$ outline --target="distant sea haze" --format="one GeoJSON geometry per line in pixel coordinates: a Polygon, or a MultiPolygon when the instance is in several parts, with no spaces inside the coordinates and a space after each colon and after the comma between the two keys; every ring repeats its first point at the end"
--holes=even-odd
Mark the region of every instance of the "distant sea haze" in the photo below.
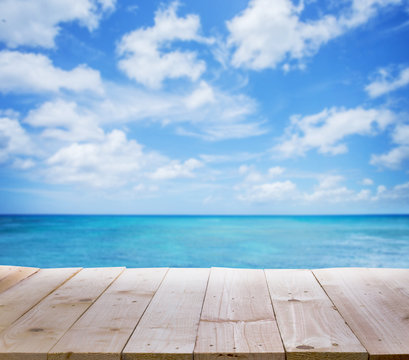
{"type": "Polygon", "coordinates": [[[42,267],[42,268],[80,266],[86,267],[115,266],[140,267],[210,267],[214,266],[248,268],[313,268],[336,267],[388,267],[409,268],[409,215],[308,216],[78,216],[2,215],[0,219],[0,264],[42,267]]]}

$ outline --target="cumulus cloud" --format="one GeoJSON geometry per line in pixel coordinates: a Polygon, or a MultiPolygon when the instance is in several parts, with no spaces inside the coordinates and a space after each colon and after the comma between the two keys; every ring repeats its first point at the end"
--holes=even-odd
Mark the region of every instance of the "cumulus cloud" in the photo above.
{"type": "Polygon", "coordinates": [[[155,170],[150,176],[152,179],[159,180],[163,180],[177,178],[191,178],[195,176],[193,171],[203,166],[203,163],[196,159],[192,158],[182,162],[175,160],[172,161],[168,164],[155,170]]]}
{"type": "Polygon", "coordinates": [[[238,199],[249,202],[255,202],[259,203],[277,201],[296,199],[299,195],[296,184],[289,180],[281,181],[272,181],[272,179],[280,176],[284,173],[285,169],[279,166],[274,166],[263,172],[257,170],[254,165],[247,165],[243,164],[238,169],[238,173],[243,176],[243,182],[235,187],[236,190],[240,192],[238,199]]]}
{"type": "Polygon", "coordinates": [[[160,9],[156,12],[154,20],[154,26],[149,28],[141,28],[124,35],[119,43],[117,51],[122,58],[119,62],[119,68],[129,77],[146,86],[153,88],[159,88],[165,79],[185,77],[196,81],[205,70],[206,66],[204,61],[197,59],[197,52],[189,51],[182,51],[178,50],[168,51],[169,46],[175,41],[188,42],[186,41],[203,42],[207,42],[212,41],[199,35],[200,27],[200,18],[196,15],[190,14],[185,17],[178,17],[176,13],[178,5],[178,2],[173,2],[169,7],[160,9]]]}
{"type": "Polygon", "coordinates": [[[370,200],[370,191],[365,189],[358,192],[356,192],[344,186],[339,187],[324,189],[317,189],[311,193],[306,193],[304,197],[306,201],[312,202],[315,201],[325,203],[337,203],[359,201],[366,200],[370,200]]]}
{"type": "Polygon", "coordinates": [[[319,177],[319,183],[318,188],[322,189],[326,189],[333,188],[337,186],[343,181],[344,181],[344,177],[340,175],[325,175],[319,177]]]}
{"type": "Polygon", "coordinates": [[[279,166],[275,166],[268,169],[268,175],[272,177],[280,176],[285,170],[284,168],[279,166]]]}
{"type": "Polygon", "coordinates": [[[268,169],[266,173],[263,173],[256,170],[254,166],[245,165],[241,165],[238,169],[239,174],[245,176],[244,181],[248,183],[248,182],[252,182],[254,183],[259,182],[268,181],[272,178],[274,178],[280,176],[285,170],[285,169],[279,166],[272,167],[268,169]]]}
{"type": "Polygon", "coordinates": [[[383,185],[378,186],[376,195],[372,197],[372,200],[377,201],[382,201],[382,200],[407,203],[409,200],[409,182],[405,182],[407,183],[398,184],[390,188],[383,185]]]}
{"type": "Polygon", "coordinates": [[[366,186],[369,186],[374,184],[373,180],[369,178],[365,178],[362,180],[362,184],[366,186]]]}
{"type": "Polygon", "coordinates": [[[74,143],[59,150],[45,161],[48,167],[46,172],[48,180],[58,183],[84,183],[96,187],[111,187],[124,185],[141,177],[141,171],[149,165],[154,165],[162,162],[163,158],[159,155],[152,152],[145,153],[142,146],[134,140],[128,140],[125,133],[119,130],[115,130],[106,135],[102,141],[82,144],[74,143]]]}
{"type": "Polygon", "coordinates": [[[366,200],[370,199],[371,192],[366,189],[358,190],[358,191],[351,189],[346,186],[342,184],[346,178],[340,175],[324,175],[319,177],[319,183],[311,192],[307,192],[303,193],[303,200],[310,202],[333,203],[352,202],[366,200]]]}
{"type": "Polygon", "coordinates": [[[7,117],[3,117],[0,112],[0,163],[2,163],[15,158],[15,163],[16,167],[24,168],[28,168],[31,163],[24,163],[24,159],[17,160],[19,156],[29,156],[36,152],[35,147],[29,136],[25,130],[20,124],[18,120],[7,117]]]}
{"type": "Polygon", "coordinates": [[[377,155],[372,155],[370,163],[373,165],[377,165],[382,167],[386,167],[392,169],[399,169],[403,162],[409,159],[409,124],[398,124],[394,129],[392,133],[392,139],[393,143],[397,145],[388,152],[383,154],[377,155]]]}
{"type": "Polygon", "coordinates": [[[13,162],[11,167],[22,170],[27,170],[32,168],[35,167],[36,163],[33,159],[27,158],[16,158],[13,162]]]}
{"type": "Polygon", "coordinates": [[[286,132],[280,143],[273,148],[273,152],[280,156],[288,157],[305,155],[310,149],[317,149],[320,153],[336,155],[347,152],[348,149],[346,144],[342,142],[344,138],[355,134],[360,135],[374,135],[383,130],[395,120],[395,114],[388,110],[366,109],[358,107],[353,109],[347,109],[337,108],[325,109],[320,113],[308,116],[302,117],[298,115],[291,117],[291,124],[286,130],[286,132]]]}
{"type": "Polygon", "coordinates": [[[363,189],[353,190],[344,185],[345,178],[340,175],[324,174],[318,177],[319,183],[310,191],[304,192],[301,196],[301,200],[308,203],[312,202],[316,202],[324,204],[327,203],[344,203],[369,200],[371,196],[371,192],[367,189],[363,189]]]}
{"type": "MultiPolygon", "coordinates": [[[[311,189],[301,190],[294,181],[289,179],[274,182],[266,181],[265,177],[259,178],[259,183],[249,182],[245,181],[235,187],[235,190],[239,192],[238,198],[243,201],[261,203],[269,203],[291,201],[300,206],[311,206],[312,203],[321,205],[341,203],[371,202],[386,199],[394,199],[398,198],[393,194],[402,193],[405,186],[397,186],[391,190],[383,186],[378,186],[376,193],[372,193],[370,189],[354,189],[347,186],[345,177],[337,174],[315,174],[314,177],[319,181],[311,189]]],[[[241,166],[238,170],[243,176],[255,170],[251,167],[241,166]]]]}
{"type": "MultiPolygon", "coordinates": [[[[54,100],[49,101],[30,111],[25,120],[32,127],[44,128],[43,136],[68,141],[79,141],[90,139],[100,138],[101,134],[100,128],[112,125],[141,122],[158,123],[164,126],[173,127],[175,132],[180,135],[197,137],[211,141],[217,141],[226,139],[243,138],[264,134],[269,130],[264,127],[264,121],[258,117],[257,103],[251,98],[242,94],[233,94],[219,89],[203,81],[188,88],[177,91],[160,91],[136,88],[131,86],[122,86],[109,82],[94,86],[89,79],[84,86],[103,88],[104,92],[95,96],[84,96],[75,92],[58,92],[54,100]]],[[[57,76],[49,86],[46,82],[38,82],[39,90],[49,89],[58,90],[57,85],[71,86],[70,82],[64,83],[64,79],[57,76]]],[[[21,79],[27,83],[14,86],[15,89],[25,87],[34,91],[33,81],[28,78],[21,79]]],[[[0,83],[0,92],[2,86],[11,89],[10,82],[0,83]]],[[[76,77],[71,75],[68,81],[74,81],[76,77]]]]}
{"type": "Polygon", "coordinates": [[[102,101],[98,99],[89,105],[102,123],[135,122],[143,120],[160,123],[166,126],[175,126],[176,133],[180,135],[197,137],[211,141],[217,141],[226,139],[243,138],[265,134],[268,130],[263,126],[265,122],[257,117],[257,103],[251,98],[242,94],[234,94],[220,90],[205,82],[201,83],[181,92],[155,91],[144,89],[137,89],[130,87],[120,87],[110,84],[106,86],[107,95],[102,101]]]}
{"type": "Polygon", "coordinates": [[[63,70],[54,66],[49,58],[40,54],[27,53],[4,50],[0,52],[0,91],[4,93],[12,92],[21,93],[56,92],[62,89],[73,91],[83,91],[88,90],[102,94],[103,88],[99,72],[90,68],[85,65],[80,65],[71,70],[63,70]]]}
{"type": "Polygon", "coordinates": [[[409,84],[409,67],[406,67],[399,72],[396,77],[392,76],[389,70],[385,69],[378,70],[378,75],[376,79],[365,87],[365,91],[366,90],[370,97],[374,98],[388,93],[396,90],[409,84]]]}
{"type": "Polygon", "coordinates": [[[294,60],[299,62],[304,58],[315,54],[321,46],[351,29],[363,24],[376,15],[380,8],[401,3],[402,0],[352,0],[351,6],[343,11],[339,17],[327,14],[315,20],[302,20],[302,14],[305,5],[301,0],[297,5],[290,0],[276,0],[273,5],[270,0],[251,0],[247,8],[234,18],[227,22],[229,32],[228,43],[234,50],[231,62],[236,67],[243,67],[255,70],[261,70],[267,68],[275,68],[279,63],[284,63],[283,67],[284,71],[291,70],[289,62],[294,60]]]}
{"type": "Polygon", "coordinates": [[[145,151],[142,145],[134,140],[129,140],[124,132],[119,130],[114,130],[106,135],[99,141],[83,143],[74,143],[62,148],[46,160],[45,175],[49,181],[57,183],[75,183],[84,184],[95,187],[109,188],[123,186],[149,179],[170,179],[193,176],[193,171],[202,165],[197,159],[190,159],[182,163],[176,160],[172,160],[154,151],[145,151]]]}
{"type": "Polygon", "coordinates": [[[256,170],[255,170],[254,166],[242,165],[238,168],[238,169],[239,174],[245,176],[244,181],[247,182],[259,182],[263,181],[264,177],[261,173],[256,170]]]}
{"type": "Polygon", "coordinates": [[[112,11],[115,7],[116,0],[38,0],[34,1],[18,0],[2,0],[0,3],[0,41],[3,41],[8,47],[13,48],[20,46],[42,47],[51,48],[55,46],[55,39],[60,31],[60,24],[75,21],[87,28],[91,31],[98,27],[101,18],[104,13],[108,11],[112,11]]]}
{"type": "Polygon", "coordinates": [[[287,180],[280,182],[274,182],[254,185],[247,188],[245,192],[238,197],[240,200],[254,202],[263,202],[280,201],[293,199],[296,195],[296,186],[292,181],[287,180]]]}
{"type": "Polygon", "coordinates": [[[42,133],[42,137],[57,139],[63,141],[73,141],[96,140],[104,138],[104,131],[98,127],[95,114],[79,109],[76,103],[62,100],[56,100],[51,102],[47,102],[43,104],[38,108],[30,111],[24,121],[33,127],[45,128],[42,133]]]}
{"type": "Polygon", "coordinates": [[[186,107],[190,109],[195,109],[216,101],[214,91],[212,87],[204,81],[202,81],[197,89],[194,90],[191,94],[187,96],[185,100],[186,104],[186,107]]]}

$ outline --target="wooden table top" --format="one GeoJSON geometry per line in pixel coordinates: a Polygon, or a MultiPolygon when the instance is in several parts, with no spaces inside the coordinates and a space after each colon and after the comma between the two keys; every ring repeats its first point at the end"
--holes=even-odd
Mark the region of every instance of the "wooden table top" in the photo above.
{"type": "Polygon", "coordinates": [[[0,360],[56,359],[87,360],[130,359],[147,360],[231,360],[235,358],[256,360],[313,359],[361,360],[372,359],[409,360],[409,269],[390,269],[346,268],[311,270],[239,269],[216,268],[206,269],[184,268],[73,268],[43,269],[0,265],[0,360]]]}

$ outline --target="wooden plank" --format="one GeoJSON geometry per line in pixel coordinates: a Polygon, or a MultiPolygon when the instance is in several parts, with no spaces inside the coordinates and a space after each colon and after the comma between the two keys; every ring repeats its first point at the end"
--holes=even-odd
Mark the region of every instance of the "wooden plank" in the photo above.
{"type": "Polygon", "coordinates": [[[40,269],[36,268],[26,267],[8,266],[0,266],[0,293],[3,292],[19,282],[35,273],[40,269]]]}
{"type": "Polygon", "coordinates": [[[7,276],[18,267],[14,266],[0,265],[0,281],[7,276]]]}
{"type": "Polygon", "coordinates": [[[360,340],[367,350],[371,359],[390,359],[409,360],[409,269],[349,269],[336,269],[314,270],[315,275],[345,320],[360,340]]]}
{"type": "Polygon", "coordinates": [[[62,269],[43,269],[16,284],[16,285],[1,293],[0,294],[0,331],[2,331],[28,311],[45,297],[78,272],[81,268],[66,268],[62,269]]]}
{"type": "Polygon", "coordinates": [[[15,360],[24,360],[26,359],[35,360],[39,359],[46,360],[48,352],[77,319],[87,310],[95,300],[115,279],[123,270],[123,268],[95,268],[93,269],[83,269],[59,288],[52,293],[0,334],[0,359],[15,360]]]}
{"type": "Polygon", "coordinates": [[[193,358],[201,360],[208,360],[236,358],[245,359],[258,359],[285,360],[285,354],[276,322],[263,270],[223,269],[214,267],[211,272],[200,322],[197,340],[193,358]]]}
{"type": "Polygon", "coordinates": [[[282,339],[284,344],[288,360],[318,360],[322,359],[333,360],[341,359],[358,360],[364,360],[368,358],[367,352],[340,315],[315,278],[311,271],[307,270],[265,270],[268,285],[282,339]]]}
{"type": "Polygon", "coordinates": [[[122,355],[124,360],[136,359],[140,360],[153,359],[165,359],[192,360],[197,331],[209,273],[209,269],[170,269],[135,330],[124,350],[122,355]]]}
{"type": "Polygon", "coordinates": [[[48,360],[61,360],[65,359],[76,360],[86,359],[91,360],[120,360],[122,350],[164,277],[168,269],[126,269],[117,279],[85,313],[48,353],[48,360]]]}

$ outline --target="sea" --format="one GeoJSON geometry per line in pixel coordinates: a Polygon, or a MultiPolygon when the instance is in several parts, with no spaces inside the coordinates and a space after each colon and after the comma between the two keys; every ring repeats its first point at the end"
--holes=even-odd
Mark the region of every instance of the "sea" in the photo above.
{"type": "Polygon", "coordinates": [[[380,267],[409,268],[409,215],[299,216],[126,216],[72,215],[0,215],[0,265],[16,265],[46,268],[59,267],[108,267],[115,266],[138,267],[223,267],[246,268],[316,268],[339,267],[380,267]]]}

